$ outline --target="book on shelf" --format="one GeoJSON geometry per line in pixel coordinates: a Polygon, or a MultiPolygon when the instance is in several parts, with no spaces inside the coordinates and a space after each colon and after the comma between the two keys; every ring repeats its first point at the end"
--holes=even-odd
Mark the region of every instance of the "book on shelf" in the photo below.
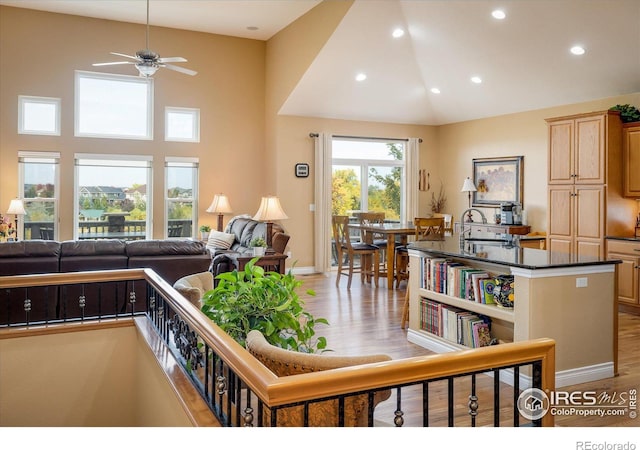
{"type": "Polygon", "coordinates": [[[477,303],[484,303],[482,300],[483,296],[483,292],[480,283],[483,279],[484,280],[491,278],[491,276],[488,272],[480,271],[481,272],[472,273],[471,276],[472,291],[473,295],[473,300],[477,303]]]}
{"type": "Polygon", "coordinates": [[[439,302],[425,297],[421,297],[421,313],[420,328],[429,333],[463,346],[473,348],[490,345],[492,340],[490,331],[491,327],[491,321],[490,317],[445,304],[439,302]]]}
{"type": "Polygon", "coordinates": [[[482,296],[484,304],[495,304],[494,296],[495,286],[495,282],[494,278],[488,278],[479,282],[483,292],[482,296]]]}
{"type": "Polygon", "coordinates": [[[490,332],[489,324],[485,321],[481,321],[473,324],[474,348],[488,346],[490,345],[492,340],[490,332]]]}

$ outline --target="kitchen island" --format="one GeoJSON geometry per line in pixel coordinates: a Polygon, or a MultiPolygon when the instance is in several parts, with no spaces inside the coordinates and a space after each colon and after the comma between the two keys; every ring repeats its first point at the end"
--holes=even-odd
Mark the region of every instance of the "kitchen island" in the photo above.
{"type": "MultiPolygon", "coordinates": [[[[410,267],[409,291],[410,295],[408,340],[436,352],[454,351],[468,348],[458,336],[447,335],[445,328],[451,326],[452,312],[459,316],[474,315],[490,323],[493,343],[522,341],[543,337],[556,340],[556,386],[560,387],[612,377],[617,373],[617,319],[616,266],[621,261],[596,258],[584,258],[574,261],[567,254],[560,258],[546,250],[521,247],[517,239],[510,242],[485,237],[464,239],[456,234],[437,240],[409,243],[410,267]],[[459,288],[463,274],[471,281],[470,271],[486,272],[491,277],[506,275],[513,277],[513,305],[509,308],[483,302],[477,290],[474,296],[473,281],[464,288],[459,288]]],[[[529,380],[526,375],[521,375],[521,385],[527,385],[529,380]]]]}

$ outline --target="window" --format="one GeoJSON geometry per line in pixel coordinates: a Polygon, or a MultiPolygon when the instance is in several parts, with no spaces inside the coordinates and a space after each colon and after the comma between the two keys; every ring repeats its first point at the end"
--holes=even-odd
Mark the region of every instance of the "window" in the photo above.
{"type": "Polygon", "coordinates": [[[405,173],[405,141],[368,141],[360,139],[334,138],[332,144],[332,193],[332,214],[349,215],[358,211],[376,211],[385,213],[385,220],[405,221],[405,189],[404,185],[405,173]]]}
{"type": "Polygon", "coordinates": [[[59,98],[38,97],[26,96],[19,96],[18,115],[18,134],[60,135],[60,106],[61,102],[59,98]]]}
{"type": "Polygon", "coordinates": [[[165,141],[200,142],[200,137],[199,132],[200,128],[199,117],[199,109],[187,108],[167,107],[165,110],[165,141]]]}
{"type": "Polygon", "coordinates": [[[170,238],[196,236],[197,212],[198,158],[165,158],[165,190],[166,228],[166,236],[170,238]]]}
{"type": "Polygon", "coordinates": [[[153,79],[121,75],[76,71],[75,82],[75,136],[152,140],[153,135],[153,79]]]}
{"type": "Polygon", "coordinates": [[[127,240],[148,239],[152,235],[151,224],[152,211],[151,186],[152,179],[151,168],[152,158],[149,156],[119,155],[76,154],[75,196],[75,239],[116,238],[127,240]]]}
{"type": "Polygon", "coordinates": [[[19,168],[20,190],[19,196],[23,199],[25,209],[23,239],[27,240],[36,239],[56,240],[58,235],[58,201],[59,179],[59,153],[53,152],[19,152],[19,168]]]}

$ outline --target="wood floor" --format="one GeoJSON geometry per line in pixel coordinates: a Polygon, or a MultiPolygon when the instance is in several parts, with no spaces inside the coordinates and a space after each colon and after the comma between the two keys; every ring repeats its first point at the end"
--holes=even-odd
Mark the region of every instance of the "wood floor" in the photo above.
{"type": "MultiPolygon", "coordinates": [[[[406,331],[400,328],[401,317],[405,291],[403,283],[400,289],[388,290],[385,281],[381,281],[379,289],[367,284],[361,284],[359,277],[355,276],[350,290],[346,290],[346,278],[342,277],[340,287],[335,286],[335,273],[328,276],[318,275],[301,275],[297,277],[304,283],[298,294],[305,300],[307,310],[317,317],[324,317],[329,321],[330,327],[320,326],[316,329],[317,334],[327,337],[328,347],[338,354],[345,355],[353,355],[377,353],[385,353],[396,359],[430,354],[431,352],[406,340],[406,331]],[[316,296],[310,296],[305,293],[307,289],[315,290],[316,296]]],[[[610,395],[623,393],[627,396],[630,390],[640,391],[640,316],[619,313],[619,375],[613,378],[560,388],[566,392],[585,391],[594,391],[598,394],[605,392],[610,395]]],[[[556,427],[640,427],[640,418],[630,418],[628,413],[621,417],[610,416],[604,417],[584,417],[573,415],[555,417],[556,427]]]]}

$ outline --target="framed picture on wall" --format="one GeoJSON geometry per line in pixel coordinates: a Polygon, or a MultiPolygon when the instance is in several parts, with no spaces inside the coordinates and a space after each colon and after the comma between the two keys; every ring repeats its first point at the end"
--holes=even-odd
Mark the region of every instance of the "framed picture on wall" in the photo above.
{"type": "Polygon", "coordinates": [[[497,207],[504,202],[514,202],[523,203],[523,156],[517,156],[513,157],[481,158],[473,159],[473,180],[476,187],[477,191],[473,193],[473,206],[484,207],[497,207]]]}

